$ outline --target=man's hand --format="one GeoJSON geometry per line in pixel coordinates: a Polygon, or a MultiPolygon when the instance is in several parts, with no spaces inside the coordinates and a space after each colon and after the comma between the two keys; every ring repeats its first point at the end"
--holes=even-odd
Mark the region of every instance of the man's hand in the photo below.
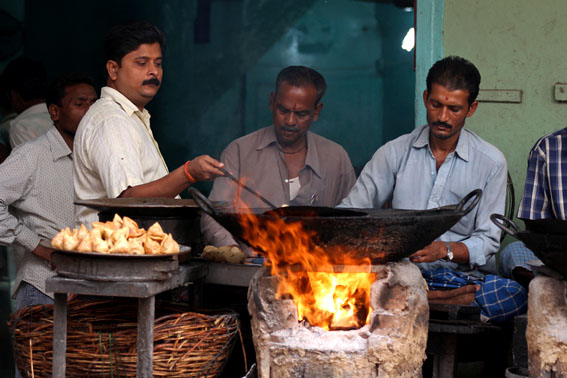
{"type": "Polygon", "coordinates": [[[439,241],[435,241],[423,249],[416,252],[409,256],[410,260],[415,263],[434,262],[443,258],[447,255],[447,248],[444,242],[439,241]]]}
{"type": "Polygon", "coordinates": [[[217,168],[223,168],[224,164],[211,157],[207,155],[202,155],[193,159],[189,165],[188,170],[190,174],[195,180],[200,181],[204,181],[211,180],[219,176],[223,176],[223,173],[217,168]]]}
{"type": "MultiPolygon", "coordinates": [[[[45,260],[50,263],[51,263],[51,256],[54,251],[54,249],[42,246],[43,245],[38,244],[34,250],[31,252],[35,255],[45,260]]],[[[52,265],[52,269],[56,268],[54,267],[56,266],[52,265]]]]}
{"type": "Polygon", "coordinates": [[[428,291],[428,301],[434,303],[450,304],[467,305],[472,304],[475,298],[476,291],[480,289],[480,285],[467,285],[460,288],[447,290],[432,290],[428,291]]]}

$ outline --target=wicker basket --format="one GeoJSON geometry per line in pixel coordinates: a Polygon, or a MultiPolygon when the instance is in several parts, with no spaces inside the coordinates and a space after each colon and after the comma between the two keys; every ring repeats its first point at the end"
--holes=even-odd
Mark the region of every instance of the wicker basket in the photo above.
{"type": "MultiPolygon", "coordinates": [[[[136,377],[136,368],[137,302],[127,300],[79,301],[69,303],[68,320],[66,367],[66,377],[136,377]]],[[[238,318],[235,313],[225,313],[210,315],[186,311],[178,306],[157,304],[154,337],[153,377],[215,377],[219,375],[231,351],[239,327],[238,318]]],[[[53,318],[53,306],[29,306],[11,315],[10,323],[17,365],[23,377],[50,377],[52,372],[53,318]]]]}

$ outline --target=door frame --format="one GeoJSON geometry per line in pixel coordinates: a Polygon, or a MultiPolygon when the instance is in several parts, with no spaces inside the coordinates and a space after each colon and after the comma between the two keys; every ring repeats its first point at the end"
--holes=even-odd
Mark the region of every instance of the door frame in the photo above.
{"type": "Polygon", "coordinates": [[[426,78],[430,67],[438,60],[444,57],[442,42],[442,36],[444,5],[444,0],[415,0],[416,28],[416,42],[415,46],[416,72],[415,99],[415,128],[426,125],[426,114],[423,102],[423,92],[426,88],[426,78]]]}

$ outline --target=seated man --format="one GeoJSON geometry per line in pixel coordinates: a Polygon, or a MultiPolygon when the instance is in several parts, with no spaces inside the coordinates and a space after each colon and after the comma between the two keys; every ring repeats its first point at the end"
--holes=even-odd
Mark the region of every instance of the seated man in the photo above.
{"type": "MultiPolygon", "coordinates": [[[[322,75],[310,68],[301,66],[291,66],[281,70],[277,77],[275,91],[270,96],[270,106],[273,124],[233,141],[222,153],[221,160],[228,170],[266,198],[276,206],[297,205],[336,206],[346,195],[356,180],[355,173],[347,153],[340,145],[309,131],[313,122],[317,120],[323,106],[321,101],[326,89],[326,82],[322,75]]],[[[207,243],[217,246],[237,245],[230,233],[209,217],[202,217],[202,230],[207,243]]],[[[224,177],[220,177],[215,180],[209,199],[215,200],[234,201],[238,189],[235,183],[224,177]]],[[[235,202],[236,207],[245,206],[253,208],[267,207],[264,203],[252,194],[242,190],[235,202]]]]}
{"type": "Polygon", "coordinates": [[[382,146],[366,165],[352,190],[340,206],[358,208],[379,208],[389,200],[395,209],[430,209],[457,203],[470,192],[478,188],[483,189],[483,195],[478,205],[442,236],[423,249],[412,254],[409,258],[419,266],[430,287],[429,300],[438,302],[462,304],[470,304],[474,301],[481,305],[483,319],[498,321],[504,320],[526,309],[527,296],[523,288],[515,282],[490,275],[486,276],[480,271],[495,272],[494,256],[499,248],[500,231],[491,221],[489,217],[492,213],[504,213],[507,167],[505,158],[499,150],[469,130],[464,128],[466,118],[473,116],[478,106],[476,99],[479,90],[480,74],[474,65],[463,58],[451,56],[436,62],[431,68],[427,77],[427,90],[422,94],[427,113],[427,124],[382,146]],[[458,287],[452,290],[432,290],[441,287],[447,288],[458,287]],[[491,288],[495,291],[489,300],[491,288]]]}
{"type": "MultiPolygon", "coordinates": [[[[567,175],[567,168],[564,164],[567,160],[567,149],[563,146],[567,146],[567,127],[539,139],[530,151],[528,162],[527,174],[523,197],[520,203],[517,217],[524,220],[528,225],[530,221],[539,221],[547,219],[554,220],[567,220],[567,187],[565,183],[565,175],[567,175]]],[[[512,277],[527,287],[533,275],[532,268],[526,263],[531,260],[539,260],[523,243],[518,241],[510,244],[501,252],[499,271],[504,277],[512,277]]]]}
{"type": "Polygon", "coordinates": [[[52,293],[46,293],[45,280],[55,274],[49,262],[52,250],[39,244],[43,240],[48,241],[63,228],[73,226],[74,218],[72,160],[73,138],[79,122],[92,103],[96,102],[96,92],[91,78],[78,74],[73,74],[59,77],[49,88],[46,101],[54,125],[42,136],[16,147],[0,167],[0,244],[13,246],[15,255],[16,269],[15,295],[17,309],[30,305],[52,303],[52,293]]]}

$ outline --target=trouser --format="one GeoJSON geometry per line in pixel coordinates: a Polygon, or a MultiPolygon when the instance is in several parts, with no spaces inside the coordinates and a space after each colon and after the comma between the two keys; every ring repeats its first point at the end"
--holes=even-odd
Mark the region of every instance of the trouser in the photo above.
{"type": "Polygon", "coordinates": [[[532,272],[533,268],[527,263],[531,260],[540,261],[531,250],[526,247],[524,243],[520,241],[516,241],[506,246],[501,252],[499,264],[499,271],[502,276],[508,278],[513,278],[512,272],[516,267],[521,267],[532,272]]]}
{"type": "MultiPolygon", "coordinates": [[[[34,286],[22,281],[16,292],[16,309],[19,310],[25,307],[30,305],[47,304],[53,304],[54,300],[36,288],[34,286]]],[[[20,378],[22,377],[15,363],[15,377],[20,378]]],[[[15,352],[15,345],[13,345],[14,350],[15,352]]]]}

